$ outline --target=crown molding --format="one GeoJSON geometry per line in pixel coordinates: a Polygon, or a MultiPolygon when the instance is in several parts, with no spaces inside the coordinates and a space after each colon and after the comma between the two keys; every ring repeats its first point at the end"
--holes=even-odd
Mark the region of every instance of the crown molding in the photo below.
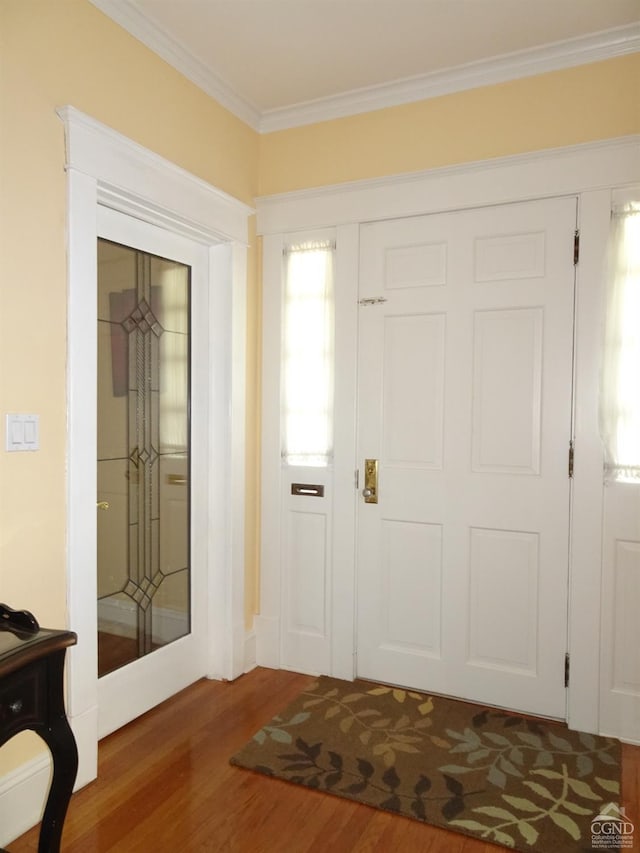
{"type": "Polygon", "coordinates": [[[336,95],[262,112],[252,103],[240,95],[217,74],[189,53],[183,45],[169,35],[136,8],[130,0],[89,0],[92,4],[157,54],[219,103],[255,130],[266,133],[354,115],[535,75],[599,61],[640,51],[640,22],[531,49],[511,53],[389,83],[356,89],[336,95]]]}
{"type": "Polygon", "coordinates": [[[184,48],[181,43],[171,37],[151,20],[140,12],[129,0],[89,0],[93,5],[135,37],[220,104],[255,130],[259,130],[261,115],[259,110],[251,103],[240,95],[218,75],[184,48]]]}
{"type": "Polygon", "coordinates": [[[640,22],[585,36],[554,43],[543,47],[524,50],[431,73],[376,86],[367,87],[281,109],[270,110],[263,113],[259,125],[260,133],[266,133],[400,105],[471,89],[599,61],[640,51],[640,22]]]}

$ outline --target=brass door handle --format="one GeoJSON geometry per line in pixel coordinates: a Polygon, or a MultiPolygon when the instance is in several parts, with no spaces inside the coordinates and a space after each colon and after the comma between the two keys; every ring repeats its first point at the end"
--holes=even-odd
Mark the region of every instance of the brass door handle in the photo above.
{"type": "Polygon", "coordinates": [[[365,503],[378,504],[378,459],[365,459],[365,477],[364,488],[362,492],[365,503]]]}
{"type": "Polygon", "coordinates": [[[102,510],[104,511],[109,509],[110,505],[108,501],[99,501],[96,503],[97,509],[102,510]]]}
{"type": "Polygon", "coordinates": [[[167,474],[167,483],[171,485],[187,485],[187,476],[183,474],[167,474]]]}

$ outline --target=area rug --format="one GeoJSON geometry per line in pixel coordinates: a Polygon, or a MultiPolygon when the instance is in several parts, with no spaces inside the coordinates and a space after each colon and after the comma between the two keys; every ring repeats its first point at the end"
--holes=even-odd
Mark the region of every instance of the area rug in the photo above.
{"type": "Polygon", "coordinates": [[[617,741],[568,730],[565,726],[457,701],[360,681],[348,682],[322,677],[266,725],[231,760],[231,764],[501,845],[530,853],[572,853],[592,848],[592,821],[617,809],[620,795],[620,749],[617,741]]]}

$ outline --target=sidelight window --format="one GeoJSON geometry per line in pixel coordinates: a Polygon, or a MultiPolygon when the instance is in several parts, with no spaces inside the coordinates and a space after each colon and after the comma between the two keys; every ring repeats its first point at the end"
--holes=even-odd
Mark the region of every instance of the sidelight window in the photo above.
{"type": "Polygon", "coordinates": [[[640,203],[634,202],[619,206],[612,211],[611,238],[611,260],[608,287],[608,297],[602,381],[601,406],[602,434],[605,446],[606,479],[610,481],[640,483],[640,210],[640,203]]]}
{"type": "Polygon", "coordinates": [[[286,464],[304,466],[326,466],[331,463],[333,451],[333,394],[334,312],[333,278],[335,246],[331,241],[312,240],[289,245],[285,250],[285,283],[283,329],[283,437],[282,456],[286,464]]]}

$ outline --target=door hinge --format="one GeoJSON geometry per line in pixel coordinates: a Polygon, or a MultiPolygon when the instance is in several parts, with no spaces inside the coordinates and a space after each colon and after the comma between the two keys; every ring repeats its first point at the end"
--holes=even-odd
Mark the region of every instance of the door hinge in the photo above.
{"type": "Polygon", "coordinates": [[[574,470],[574,457],[575,453],[573,440],[570,440],[569,444],[568,467],[568,474],[569,478],[573,478],[574,470]]]}
{"type": "Polygon", "coordinates": [[[569,686],[570,672],[570,657],[569,653],[565,653],[564,676],[564,685],[566,689],[569,686]]]}
{"type": "Polygon", "coordinates": [[[579,260],[580,246],[580,233],[578,229],[574,233],[574,243],[573,260],[574,266],[578,264],[579,260]]]}

